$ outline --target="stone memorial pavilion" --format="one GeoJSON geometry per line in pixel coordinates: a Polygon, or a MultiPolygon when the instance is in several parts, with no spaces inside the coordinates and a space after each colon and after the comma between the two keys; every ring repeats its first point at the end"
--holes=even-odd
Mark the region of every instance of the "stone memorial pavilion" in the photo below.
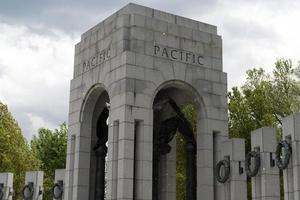
{"type": "Polygon", "coordinates": [[[246,175],[241,171],[245,158],[244,141],[240,139],[228,139],[227,80],[227,76],[222,67],[222,40],[215,26],[146,7],[130,3],[83,34],[80,41],[75,47],[74,75],[71,81],[69,116],[69,129],[64,200],[90,200],[98,199],[121,200],[129,199],[150,200],[176,200],[176,147],[175,134],[182,134],[186,140],[185,151],[187,162],[186,171],[187,179],[185,188],[188,200],[239,200],[246,199],[246,175]],[[230,180],[223,184],[216,181],[214,166],[223,158],[230,158],[231,176],[230,180]],[[197,130],[194,134],[190,125],[178,108],[191,103],[197,111],[197,130]]]}
{"type": "MultiPolygon", "coordinates": [[[[300,113],[295,113],[282,119],[282,139],[277,138],[278,127],[264,127],[251,131],[251,150],[245,154],[245,139],[228,138],[227,76],[222,67],[222,40],[215,26],[131,3],[127,5],[82,35],[81,40],[75,47],[74,75],[71,83],[69,117],[69,128],[67,150],[66,169],[56,169],[52,192],[53,199],[60,200],[206,200],[247,200],[247,176],[251,184],[252,200],[280,200],[280,184],[282,184],[284,200],[300,200],[300,113]],[[195,117],[190,121],[183,111],[187,107],[193,107],[195,117]],[[184,181],[179,181],[178,174],[182,176],[184,181]]],[[[22,194],[24,200],[42,200],[45,195],[43,171],[27,171],[22,194]]],[[[13,174],[8,172],[0,172],[0,200],[11,200],[17,191],[13,191],[13,174]]]]}

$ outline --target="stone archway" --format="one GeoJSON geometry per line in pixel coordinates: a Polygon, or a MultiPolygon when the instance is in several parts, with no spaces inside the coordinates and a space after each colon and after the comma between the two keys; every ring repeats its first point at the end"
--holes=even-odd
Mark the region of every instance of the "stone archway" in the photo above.
{"type": "Polygon", "coordinates": [[[184,116],[180,109],[184,105],[191,104],[195,107],[199,114],[199,117],[205,113],[201,100],[196,94],[197,94],[192,87],[184,83],[177,81],[171,81],[164,84],[164,85],[157,93],[154,99],[153,106],[154,113],[153,142],[153,191],[152,195],[154,200],[176,199],[176,143],[174,140],[176,132],[182,134],[185,141],[184,150],[185,148],[186,168],[186,185],[185,187],[187,200],[196,200],[197,180],[196,158],[197,148],[196,136],[190,123],[184,116]]]}
{"type": "MultiPolygon", "coordinates": [[[[153,106],[155,101],[162,100],[168,96],[175,100],[177,105],[188,103],[195,105],[197,114],[197,132],[196,136],[197,146],[197,200],[216,199],[222,199],[225,186],[214,181],[214,167],[216,163],[222,156],[223,150],[221,145],[228,137],[227,82],[227,76],[222,67],[222,39],[215,26],[181,17],[176,15],[134,4],[129,4],[83,34],[81,40],[75,47],[74,76],[71,82],[68,151],[66,173],[66,182],[65,199],[72,200],[84,200],[94,198],[95,188],[96,157],[93,148],[97,140],[97,121],[103,110],[106,100],[111,103],[109,122],[107,169],[107,200],[131,199],[148,200],[152,198],[153,126],[153,106]]],[[[229,182],[239,186],[240,180],[229,182]]],[[[237,176],[243,180],[242,174],[237,176]]],[[[230,193],[236,192],[234,187],[230,193]]]]}
{"type": "Polygon", "coordinates": [[[89,154],[89,162],[86,162],[85,164],[89,170],[88,180],[89,186],[89,199],[104,199],[105,195],[105,184],[106,162],[107,150],[108,130],[108,126],[107,121],[109,113],[109,106],[110,99],[107,92],[102,85],[98,84],[92,87],[87,94],[84,102],[81,114],[81,131],[82,135],[90,140],[88,144],[89,154]]]}

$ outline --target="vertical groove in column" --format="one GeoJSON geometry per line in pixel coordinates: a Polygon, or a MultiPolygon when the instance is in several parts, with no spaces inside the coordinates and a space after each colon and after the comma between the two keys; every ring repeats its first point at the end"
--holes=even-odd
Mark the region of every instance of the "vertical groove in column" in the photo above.
{"type": "Polygon", "coordinates": [[[138,152],[137,147],[138,141],[140,141],[139,135],[140,135],[139,131],[140,127],[140,122],[137,120],[135,120],[134,125],[134,155],[133,172],[133,200],[137,199],[136,198],[136,189],[137,183],[136,185],[137,179],[137,154],[138,152]]]}
{"type": "Polygon", "coordinates": [[[117,192],[118,174],[118,155],[119,137],[119,122],[118,120],[113,122],[113,151],[112,168],[112,199],[117,199],[117,192]]]}
{"type": "MultiPolygon", "coordinates": [[[[213,150],[213,177],[217,176],[216,175],[215,172],[215,168],[217,161],[217,153],[218,155],[217,148],[217,136],[218,132],[213,132],[213,148],[212,146],[213,150]]],[[[217,182],[215,177],[213,180],[213,181],[214,198],[213,199],[215,200],[217,197],[217,182]]]]}
{"type": "Polygon", "coordinates": [[[141,194],[144,188],[140,185],[141,181],[143,178],[139,172],[145,173],[143,170],[143,158],[140,156],[145,154],[141,153],[144,152],[144,149],[142,149],[142,144],[140,143],[144,142],[143,139],[143,120],[135,120],[134,125],[134,158],[133,185],[133,199],[139,199],[144,194],[141,194]],[[142,189],[142,190],[140,189],[141,187],[142,189]]]}
{"type": "Polygon", "coordinates": [[[76,137],[77,136],[73,135],[71,137],[71,149],[70,160],[70,164],[69,181],[69,196],[70,194],[69,199],[73,200],[71,199],[73,199],[73,189],[74,185],[73,187],[74,173],[74,167],[75,151],[75,143],[76,137]]]}

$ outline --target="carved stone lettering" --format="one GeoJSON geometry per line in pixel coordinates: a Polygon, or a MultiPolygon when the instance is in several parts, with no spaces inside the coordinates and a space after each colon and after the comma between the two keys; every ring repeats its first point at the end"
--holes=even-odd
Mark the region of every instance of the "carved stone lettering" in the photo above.
{"type": "Polygon", "coordinates": [[[156,44],[155,46],[154,44],[154,55],[156,56],[163,57],[176,61],[180,61],[186,63],[198,65],[203,66],[204,64],[204,59],[203,55],[201,55],[191,52],[174,48],[161,46],[161,45],[156,44]]]}
{"type": "Polygon", "coordinates": [[[107,60],[110,58],[110,51],[111,51],[110,47],[109,47],[105,49],[97,52],[96,54],[83,62],[82,66],[82,73],[83,73],[92,69],[102,64],[107,60]]]}

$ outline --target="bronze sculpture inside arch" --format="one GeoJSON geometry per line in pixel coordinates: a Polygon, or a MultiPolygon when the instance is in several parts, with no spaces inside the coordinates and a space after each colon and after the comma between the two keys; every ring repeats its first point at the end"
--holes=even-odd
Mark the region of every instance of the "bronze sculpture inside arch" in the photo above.
{"type": "Polygon", "coordinates": [[[161,156],[166,154],[171,151],[171,147],[169,143],[174,137],[177,131],[181,133],[184,137],[186,143],[185,146],[185,151],[187,163],[186,170],[186,175],[187,179],[186,184],[186,200],[196,200],[196,149],[196,141],[194,135],[193,130],[191,125],[173,99],[168,98],[159,102],[154,105],[154,131],[153,135],[154,139],[153,150],[153,191],[152,195],[154,200],[159,200],[159,174],[159,161],[161,156]],[[163,113],[167,113],[167,117],[162,117],[163,113]]]}
{"type": "Polygon", "coordinates": [[[107,120],[109,115],[109,111],[107,107],[104,107],[104,108],[99,117],[97,121],[97,141],[93,149],[96,155],[96,173],[95,180],[96,178],[95,185],[95,198],[96,200],[105,198],[105,159],[107,155],[107,148],[106,144],[108,140],[108,129],[107,120]]]}

